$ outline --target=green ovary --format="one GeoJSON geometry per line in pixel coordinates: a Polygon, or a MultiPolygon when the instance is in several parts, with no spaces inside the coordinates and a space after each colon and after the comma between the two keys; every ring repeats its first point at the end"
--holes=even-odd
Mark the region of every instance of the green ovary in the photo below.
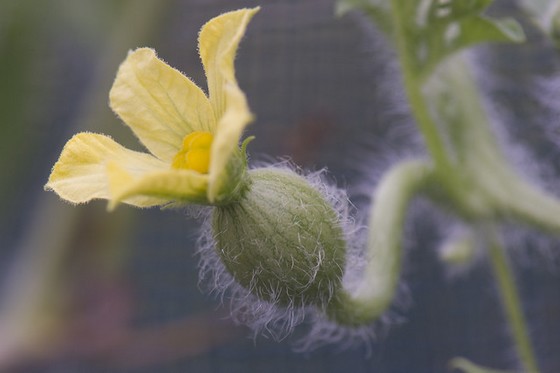
{"type": "Polygon", "coordinates": [[[336,212],[320,193],[311,187],[305,179],[288,170],[261,169],[248,172],[251,182],[249,190],[239,201],[225,207],[219,207],[214,210],[213,227],[218,253],[227,269],[239,283],[261,299],[287,305],[327,304],[341,284],[345,258],[345,243],[342,229],[338,223],[336,212]]]}

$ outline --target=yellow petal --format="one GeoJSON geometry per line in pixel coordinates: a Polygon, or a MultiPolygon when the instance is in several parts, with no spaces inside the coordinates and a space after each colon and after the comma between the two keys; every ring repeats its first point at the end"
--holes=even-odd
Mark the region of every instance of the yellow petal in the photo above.
{"type": "Polygon", "coordinates": [[[227,104],[225,113],[221,118],[212,145],[210,158],[211,158],[209,173],[208,198],[210,202],[215,202],[220,196],[224,184],[228,182],[228,176],[226,173],[226,168],[233,153],[238,147],[240,138],[245,127],[253,118],[248,106],[245,96],[241,90],[235,85],[226,85],[225,89],[227,104]]]}
{"type": "Polygon", "coordinates": [[[140,48],[130,53],[119,68],[115,81],[110,92],[110,106],[133,131],[150,152],[162,160],[169,162],[181,147],[183,139],[188,133],[195,131],[214,131],[216,123],[212,109],[208,99],[201,89],[181,73],[168,65],[157,57],[154,50],[147,48],[140,48]]]}
{"type": "Polygon", "coordinates": [[[208,87],[210,100],[212,104],[216,118],[220,118],[226,110],[226,94],[224,90],[225,82],[236,85],[234,66],[234,61],[238,45],[245,32],[247,25],[253,16],[259,9],[259,7],[251,9],[243,9],[226,13],[212,19],[203,26],[200,33],[198,42],[200,55],[208,81],[208,87]]]}
{"type": "MultiPolygon", "coordinates": [[[[90,133],[79,133],[69,140],[63,149],[59,159],[54,166],[45,189],[54,191],[62,198],[72,203],[84,203],[94,199],[110,199],[106,167],[108,161],[116,162],[129,172],[140,175],[149,172],[168,167],[165,163],[148,154],[132,151],[123,147],[107,136],[90,133]]],[[[161,205],[167,201],[156,198],[147,198],[143,197],[130,199],[123,202],[142,207],[161,205]]]]}
{"type": "Polygon", "coordinates": [[[108,208],[110,210],[114,209],[119,202],[123,201],[125,202],[132,197],[144,196],[189,203],[207,203],[206,192],[209,177],[190,170],[178,170],[174,169],[162,170],[149,173],[136,177],[116,163],[109,163],[107,166],[111,196],[108,208]]]}

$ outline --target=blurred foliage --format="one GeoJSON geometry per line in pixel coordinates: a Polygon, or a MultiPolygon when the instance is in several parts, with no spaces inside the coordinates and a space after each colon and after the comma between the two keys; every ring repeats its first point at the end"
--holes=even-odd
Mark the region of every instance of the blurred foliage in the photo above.
{"type": "MultiPolygon", "coordinates": [[[[76,99],[65,105],[60,101],[66,98],[59,92],[72,82],[59,80],[78,78],[74,71],[60,71],[73,66],[63,61],[67,56],[59,52],[72,48],[78,58],[89,51],[90,56],[96,56],[104,45],[120,16],[126,1],[117,0],[83,1],[57,0],[31,1],[8,0],[0,2],[0,95],[0,167],[2,174],[0,185],[0,226],[10,226],[16,211],[37,196],[22,196],[22,186],[37,180],[37,176],[46,174],[38,172],[37,155],[44,155],[49,146],[48,141],[62,127],[54,122],[61,121],[68,117],[64,112],[70,110],[76,99]]],[[[90,64],[84,66],[83,70],[92,69],[90,64]]]]}

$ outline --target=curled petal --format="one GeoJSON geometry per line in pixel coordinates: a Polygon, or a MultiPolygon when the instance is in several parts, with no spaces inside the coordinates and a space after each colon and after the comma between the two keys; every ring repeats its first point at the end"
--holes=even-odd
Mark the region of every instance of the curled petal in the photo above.
{"type": "Polygon", "coordinates": [[[226,85],[225,89],[227,102],[226,111],[219,121],[217,130],[211,150],[211,161],[209,172],[208,198],[210,202],[214,202],[219,198],[224,185],[230,181],[226,171],[229,162],[232,157],[233,153],[237,150],[240,138],[245,127],[253,118],[248,106],[245,96],[241,90],[235,85],[226,85]]]}
{"type": "MultiPolygon", "coordinates": [[[[106,167],[108,161],[118,164],[130,174],[141,174],[168,167],[165,163],[148,154],[133,151],[125,148],[107,136],[93,133],[79,133],[69,140],[62,151],[59,159],[54,166],[45,189],[54,191],[62,198],[72,203],[84,203],[94,199],[110,199],[106,167]]],[[[163,204],[165,201],[158,198],[151,198],[142,197],[128,199],[124,202],[141,207],[145,207],[163,204]]]]}
{"type": "Polygon", "coordinates": [[[195,131],[204,131],[213,132],[216,123],[209,100],[201,89],[180,72],[158,59],[154,50],[147,48],[140,48],[130,53],[119,68],[115,81],[110,92],[110,106],[134,132],[150,152],[162,160],[169,162],[181,147],[182,139],[189,133],[195,131]]]}
{"type": "Polygon", "coordinates": [[[212,19],[203,26],[200,33],[198,41],[200,55],[208,81],[209,98],[217,118],[221,117],[225,111],[227,105],[225,87],[226,82],[230,84],[237,85],[235,77],[234,61],[238,45],[245,32],[247,25],[253,16],[260,8],[243,9],[226,13],[212,19]]]}
{"type": "Polygon", "coordinates": [[[159,170],[136,177],[116,163],[109,163],[107,166],[111,196],[108,208],[110,210],[114,209],[118,203],[136,197],[152,198],[189,203],[207,203],[206,192],[208,182],[208,177],[195,171],[170,169],[164,170],[159,170]]]}

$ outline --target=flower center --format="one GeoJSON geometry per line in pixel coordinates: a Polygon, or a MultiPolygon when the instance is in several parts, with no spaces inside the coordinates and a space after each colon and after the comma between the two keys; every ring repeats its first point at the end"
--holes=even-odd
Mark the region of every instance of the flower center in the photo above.
{"type": "Polygon", "coordinates": [[[183,140],[183,144],[181,149],[175,156],[171,166],[175,169],[187,169],[196,171],[203,174],[208,173],[210,162],[210,150],[213,139],[213,135],[208,132],[196,131],[186,136],[183,140]]]}

